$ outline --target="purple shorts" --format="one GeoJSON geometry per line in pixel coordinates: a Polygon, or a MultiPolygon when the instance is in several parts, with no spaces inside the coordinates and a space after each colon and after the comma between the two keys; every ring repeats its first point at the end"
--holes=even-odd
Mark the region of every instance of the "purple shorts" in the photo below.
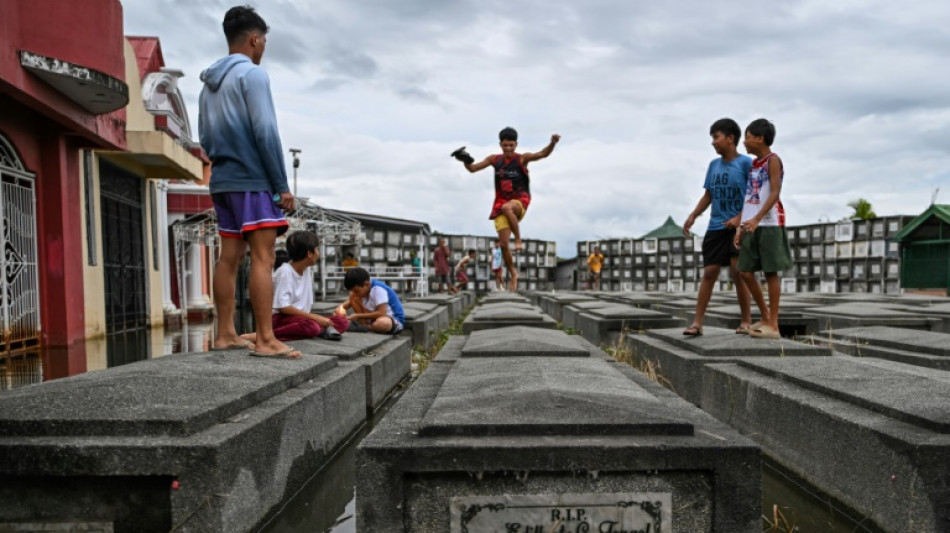
{"type": "Polygon", "coordinates": [[[211,194],[218,221],[219,234],[224,238],[245,238],[246,233],[261,229],[272,228],[277,229],[277,234],[281,235],[287,231],[288,224],[281,208],[272,201],[272,195],[268,192],[223,192],[211,194]]]}

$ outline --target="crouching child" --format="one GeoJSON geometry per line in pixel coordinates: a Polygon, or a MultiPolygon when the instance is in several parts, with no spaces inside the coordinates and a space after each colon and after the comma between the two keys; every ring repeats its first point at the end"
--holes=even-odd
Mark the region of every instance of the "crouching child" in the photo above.
{"type": "Polygon", "coordinates": [[[347,272],[344,278],[344,288],[349,291],[349,299],[338,307],[335,312],[336,316],[347,317],[347,309],[352,309],[354,313],[349,315],[352,331],[369,331],[387,334],[396,334],[404,328],[405,316],[401,302],[395,291],[384,282],[371,278],[369,274],[365,269],[357,267],[347,272]]]}

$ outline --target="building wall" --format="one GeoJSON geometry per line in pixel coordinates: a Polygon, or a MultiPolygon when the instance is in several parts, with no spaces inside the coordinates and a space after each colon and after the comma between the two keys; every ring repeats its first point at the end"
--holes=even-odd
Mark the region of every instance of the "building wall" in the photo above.
{"type": "MultiPolygon", "coordinates": [[[[780,274],[783,292],[842,292],[899,293],[901,289],[899,279],[900,267],[897,243],[888,240],[915,217],[899,215],[862,221],[847,221],[787,227],[789,243],[794,263],[793,268],[780,274]]],[[[605,257],[601,290],[614,291],[649,291],[696,292],[702,272],[701,237],[683,238],[661,239],[612,239],[596,241],[580,241],[577,246],[578,260],[577,272],[579,288],[583,288],[588,279],[587,257],[595,245],[599,245],[605,257]]],[[[716,290],[726,290],[731,288],[728,270],[722,269],[716,290]]]]}

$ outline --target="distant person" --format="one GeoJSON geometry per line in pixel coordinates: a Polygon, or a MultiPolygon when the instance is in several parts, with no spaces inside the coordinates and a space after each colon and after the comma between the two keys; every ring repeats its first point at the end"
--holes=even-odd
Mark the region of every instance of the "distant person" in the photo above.
{"type": "Polygon", "coordinates": [[[507,127],[499,132],[499,137],[502,154],[491,155],[476,164],[474,158],[461,148],[451,155],[462,162],[467,170],[472,173],[480,171],[490,166],[495,168],[495,199],[489,218],[493,220],[500,242],[504,259],[509,275],[509,291],[517,291],[518,274],[509,247],[509,237],[513,234],[515,239],[514,246],[515,251],[521,251],[523,247],[519,223],[524,218],[531,199],[530,190],[530,182],[527,165],[531,162],[549,157],[561,137],[557,134],[553,134],[549,144],[539,152],[516,154],[518,134],[513,128],[507,127]]]}
{"type": "Polygon", "coordinates": [[[492,242],[491,255],[491,269],[494,281],[494,287],[496,291],[504,291],[504,282],[502,274],[503,258],[502,251],[497,240],[492,242]]]}
{"type": "Polygon", "coordinates": [[[407,293],[412,294],[416,288],[416,280],[420,277],[422,270],[422,264],[420,259],[416,250],[412,250],[410,253],[411,261],[411,278],[407,280],[407,293]]]}
{"type": "Polygon", "coordinates": [[[595,246],[593,251],[588,258],[588,266],[590,277],[590,290],[600,291],[601,272],[604,260],[604,256],[601,252],[599,247],[595,246]]]}
{"type": "Polygon", "coordinates": [[[344,272],[348,272],[351,268],[359,266],[359,262],[353,253],[347,253],[345,257],[342,262],[342,265],[344,272]]]}
{"type": "Polygon", "coordinates": [[[405,318],[401,302],[394,290],[382,281],[371,279],[369,274],[364,268],[356,267],[345,274],[344,281],[344,286],[350,293],[349,299],[338,307],[335,311],[336,316],[347,316],[347,309],[353,309],[354,313],[349,316],[354,331],[369,331],[380,333],[396,334],[404,328],[405,318]]]}
{"type": "Polygon", "coordinates": [[[780,339],[778,320],[781,289],[778,273],[791,268],[793,264],[787,236],[785,211],[780,198],[784,175],[783,165],[779,156],[770,150],[776,134],[774,124],[763,118],[751,122],[746,129],[744,142],[746,151],[756,157],[751,166],[745,191],[745,200],[741,215],[741,222],[734,241],[740,248],[738,267],[753,298],[760,310],[762,320],[751,327],[749,335],[756,338],[780,339]],[[770,304],[766,306],[762,289],[755,277],[757,271],[764,271],[770,304]]]}
{"type": "Polygon", "coordinates": [[[743,279],[738,270],[739,250],[734,243],[745,194],[746,181],[752,162],[749,157],[738,153],[737,146],[741,133],[738,124],[733,119],[723,118],[713,123],[710,128],[713,149],[721,156],[709,162],[704,183],[704,193],[684,223],[683,230],[684,236],[690,237],[690,229],[698,217],[711,205],[711,215],[702,246],[704,268],[698,292],[694,321],[683,331],[684,335],[696,336],[703,334],[703,320],[715,285],[718,281],[721,267],[728,266],[735,289],[740,311],[740,324],[735,333],[748,334],[751,325],[750,296],[743,279]]]}
{"type": "Polygon", "coordinates": [[[221,236],[220,256],[215,268],[213,290],[218,322],[218,332],[213,344],[214,349],[253,348],[252,355],[267,357],[300,357],[301,353],[277,339],[272,329],[271,312],[273,289],[271,274],[275,259],[275,238],[287,231],[288,225],[282,210],[294,209],[294,197],[289,191],[285,166],[268,76],[259,66],[266,47],[268,26],[252,7],[238,6],[228,10],[224,17],[223,28],[230,54],[202,72],[200,78],[205,83],[199,98],[199,142],[212,161],[209,186],[221,236]],[[247,247],[245,240],[250,246],[249,292],[256,328],[256,342],[252,344],[238,336],[234,323],[234,311],[237,271],[245,256],[247,247]]]}
{"type": "Polygon", "coordinates": [[[470,249],[466,255],[462,257],[456,265],[455,268],[456,279],[458,283],[456,287],[456,291],[465,290],[467,289],[467,285],[469,281],[466,271],[468,264],[476,258],[476,249],[470,249]]]}
{"type": "MultiPolygon", "coordinates": [[[[349,321],[344,317],[334,315],[327,317],[311,312],[314,300],[312,267],[316,264],[319,258],[319,240],[314,233],[307,231],[298,231],[291,234],[286,241],[286,246],[289,262],[284,263],[275,270],[273,276],[274,290],[272,324],[275,336],[282,341],[288,341],[318,337],[330,340],[340,340],[343,332],[347,330],[349,321]]],[[[241,337],[253,343],[256,339],[256,333],[249,333],[241,337]]]]}
{"type": "Polygon", "coordinates": [[[455,292],[454,285],[449,279],[450,268],[449,259],[451,256],[451,252],[446,243],[445,238],[439,238],[437,246],[433,253],[433,264],[436,276],[439,281],[439,288],[438,292],[441,293],[445,291],[445,287],[448,286],[448,292],[451,294],[455,292]]]}

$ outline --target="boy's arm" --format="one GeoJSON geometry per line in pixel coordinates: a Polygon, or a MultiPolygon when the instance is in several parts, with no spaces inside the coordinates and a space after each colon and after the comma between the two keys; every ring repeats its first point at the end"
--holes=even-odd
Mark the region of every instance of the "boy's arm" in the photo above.
{"type": "Polygon", "coordinates": [[[335,315],[344,316],[347,314],[346,310],[351,307],[351,303],[347,300],[339,305],[334,312],[335,315]]]}
{"type": "Polygon", "coordinates": [[[276,112],[274,106],[268,77],[265,71],[258,67],[250,70],[243,79],[242,87],[244,91],[246,105],[260,159],[264,167],[272,192],[280,195],[280,205],[285,209],[292,209],[294,200],[289,188],[282,147],[278,130],[276,112]]]}
{"type": "Polygon", "coordinates": [[[545,148],[538,152],[534,153],[526,153],[522,154],[521,159],[522,164],[525,165],[530,162],[548,157],[552,152],[555,146],[560,140],[560,134],[553,134],[550,142],[545,148]]]}
{"type": "Polygon", "coordinates": [[[704,195],[701,197],[696,206],[687,218],[683,225],[683,235],[689,237],[690,235],[690,230],[694,223],[696,218],[704,212],[708,208],[711,203],[711,194],[709,190],[705,189],[704,195]]]}
{"type": "Polygon", "coordinates": [[[381,317],[387,316],[388,305],[380,303],[374,311],[370,312],[362,313],[355,313],[349,317],[354,320],[361,319],[365,319],[374,320],[381,317]]]}
{"type": "Polygon", "coordinates": [[[770,193],[757,214],[752,218],[742,223],[741,230],[751,233],[755,231],[759,223],[779,199],[782,183],[782,170],[781,161],[778,156],[774,156],[769,159],[768,169],[770,186],[770,193]]]}
{"type": "Polygon", "coordinates": [[[480,162],[474,163],[465,163],[464,166],[470,173],[474,173],[482,170],[490,166],[491,166],[494,156],[489,156],[480,162]]]}

